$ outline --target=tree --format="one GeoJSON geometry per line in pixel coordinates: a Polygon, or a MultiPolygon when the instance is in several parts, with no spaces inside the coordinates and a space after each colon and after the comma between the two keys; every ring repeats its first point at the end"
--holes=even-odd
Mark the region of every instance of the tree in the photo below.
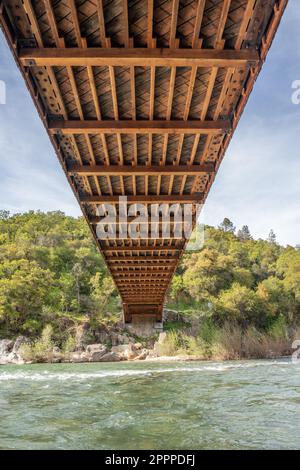
{"type": "Polygon", "coordinates": [[[10,212],[6,210],[0,210],[0,220],[8,220],[10,215],[10,212]]]}
{"type": "Polygon", "coordinates": [[[237,235],[240,240],[245,240],[243,241],[250,240],[252,239],[252,237],[249,228],[247,225],[245,225],[238,231],[237,235]]]}
{"type": "Polygon", "coordinates": [[[219,309],[219,314],[223,320],[230,320],[238,323],[245,329],[249,324],[253,324],[257,326],[262,326],[265,320],[264,311],[264,305],[262,300],[257,296],[255,292],[248,288],[237,283],[233,283],[231,287],[226,291],[224,291],[220,294],[218,303],[219,309]]]}
{"type": "Polygon", "coordinates": [[[171,286],[171,290],[170,295],[171,299],[175,300],[176,304],[178,304],[179,300],[182,295],[184,291],[184,288],[183,279],[182,275],[175,274],[172,280],[171,286]]]}
{"type": "Polygon", "coordinates": [[[227,232],[234,233],[236,229],[236,228],[233,223],[229,218],[224,218],[223,222],[219,225],[219,229],[224,230],[222,231],[227,232]]]}
{"type": "Polygon", "coordinates": [[[90,283],[92,288],[91,293],[91,297],[93,301],[93,309],[94,313],[98,313],[102,314],[104,313],[110,298],[110,297],[115,290],[115,286],[111,277],[104,277],[98,272],[91,278],[90,283]]]}
{"type": "Polygon", "coordinates": [[[269,243],[274,243],[275,245],[276,241],[276,236],[273,230],[274,229],[271,229],[268,236],[268,239],[267,239],[269,243]]]}
{"type": "Polygon", "coordinates": [[[26,260],[21,260],[17,262],[7,262],[2,264],[2,276],[0,272],[0,322],[4,323],[7,331],[11,330],[15,332],[26,330],[26,321],[33,318],[37,327],[42,326],[42,309],[44,304],[47,303],[47,298],[53,282],[53,278],[50,271],[40,268],[37,263],[26,260]]]}

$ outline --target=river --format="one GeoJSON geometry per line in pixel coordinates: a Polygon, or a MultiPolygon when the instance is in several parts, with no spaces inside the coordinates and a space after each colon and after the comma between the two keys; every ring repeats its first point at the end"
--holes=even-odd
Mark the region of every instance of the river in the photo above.
{"type": "Polygon", "coordinates": [[[295,449],[300,447],[300,364],[294,364],[289,360],[267,361],[263,361],[167,363],[139,362],[79,364],[40,364],[21,366],[0,366],[0,449],[208,449],[295,449]]]}

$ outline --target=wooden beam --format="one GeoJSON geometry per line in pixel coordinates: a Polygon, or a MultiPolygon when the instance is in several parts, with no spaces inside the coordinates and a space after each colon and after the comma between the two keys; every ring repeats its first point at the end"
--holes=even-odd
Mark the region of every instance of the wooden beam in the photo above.
{"type": "Polygon", "coordinates": [[[175,263],[169,264],[171,263],[164,264],[160,264],[153,262],[149,262],[145,264],[116,264],[112,265],[110,269],[113,270],[120,270],[121,273],[124,268],[126,270],[131,268],[138,269],[140,270],[136,272],[142,272],[143,270],[148,271],[149,269],[152,270],[152,268],[169,269],[174,267],[175,263]]]}
{"type": "MultiPolygon", "coordinates": [[[[126,200],[126,204],[158,204],[162,203],[179,204],[191,204],[203,201],[203,193],[195,193],[191,195],[188,194],[184,195],[140,195],[134,196],[132,195],[126,196],[126,200]]],[[[101,204],[120,204],[120,196],[102,196],[81,196],[80,200],[82,203],[101,204]]],[[[123,205],[125,201],[122,200],[123,205]]]]}
{"type": "MultiPolygon", "coordinates": [[[[122,256],[118,257],[111,257],[106,259],[106,262],[110,264],[111,263],[115,263],[126,262],[130,261],[131,262],[147,262],[145,263],[153,262],[153,265],[156,265],[156,262],[162,263],[175,264],[177,263],[178,259],[177,257],[163,256],[122,256]]],[[[120,266],[122,266],[121,263],[120,266]]]]}
{"type": "MultiPolygon", "coordinates": [[[[170,220],[164,221],[160,219],[161,220],[155,221],[151,221],[151,219],[148,221],[144,221],[136,222],[140,225],[146,225],[150,224],[155,226],[157,225],[161,226],[159,225],[169,224],[173,226],[175,224],[183,224],[186,222],[183,220],[177,220],[179,221],[174,220],[174,216],[170,214],[170,220]]],[[[89,217],[89,223],[92,225],[102,224],[106,225],[108,224],[107,222],[104,217],[95,216],[93,217],[89,217]]],[[[110,225],[116,225],[118,226],[124,224],[124,222],[118,218],[115,219],[117,220],[112,220],[109,224],[110,225]]],[[[127,219],[127,223],[130,223],[136,221],[137,216],[128,216],[127,219]]],[[[162,216],[160,213],[158,217],[162,216]]]]}
{"type": "Polygon", "coordinates": [[[153,120],[93,120],[55,120],[49,119],[48,126],[50,132],[55,133],[59,132],[66,135],[81,134],[170,134],[217,134],[224,132],[231,131],[232,127],[230,120],[201,121],[199,120],[187,121],[153,120]]]}
{"type": "Polygon", "coordinates": [[[183,251],[183,247],[174,246],[150,245],[147,245],[143,246],[119,246],[100,247],[103,252],[149,252],[155,251],[162,252],[183,251]]]}
{"type": "MultiPolygon", "coordinates": [[[[153,274],[157,275],[159,274],[164,276],[170,274],[170,272],[168,271],[162,271],[162,269],[159,265],[157,269],[153,269],[153,266],[150,266],[148,269],[142,268],[137,271],[127,271],[129,270],[123,271],[118,265],[117,267],[111,268],[114,272],[114,277],[119,277],[127,279],[128,275],[130,280],[131,277],[140,277],[140,279],[148,279],[148,277],[142,277],[150,275],[149,276],[153,274]]],[[[161,279],[165,280],[167,278],[163,277],[161,279]]]]}
{"type": "MultiPolygon", "coordinates": [[[[132,315],[140,315],[144,318],[144,310],[143,306],[147,305],[151,305],[156,306],[156,308],[162,309],[164,300],[163,295],[153,297],[155,296],[151,292],[145,296],[138,295],[140,296],[131,296],[127,293],[121,294],[123,301],[130,305],[130,307],[136,306],[140,308],[141,312],[134,311],[130,311],[126,314],[125,319],[132,317],[132,315]]],[[[131,308],[128,309],[131,310],[131,308]]],[[[160,317],[161,319],[161,314],[160,317]]]]}
{"type": "Polygon", "coordinates": [[[174,66],[186,67],[194,65],[198,67],[245,67],[249,65],[256,65],[259,60],[259,52],[253,49],[232,50],[169,48],[91,48],[72,47],[70,48],[24,48],[19,51],[19,59],[24,66],[130,66],[174,66]]]}
{"type": "MultiPolygon", "coordinates": [[[[114,273],[114,279],[118,282],[125,282],[126,286],[135,279],[138,279],[141,283],[145,283],[148,284],[154,282],[158,282],[156,283],[163,286],[164,284],[169,282],[169,279],[160,271],[158,272],[153,274],[147,273],[142,274],[137,272],[138,273],[129,273],[125,272],[121,273],[114,273]]],[[[139,285],[136,289],[140,289],[139,285]]]]}
{"type": "Polygon", "coordinates": [[[208,163],[203,164],[191,165],[153,165],[149,166],[143,165],[81,165],[73,164],[68,170],[69,175],[75,174],[85,176],[104,176],[108,175],[117,176],[123,175],[124,176],[130,176],[134,174],[139,176],[146,175],[150,176],[165,175],[175,175],[179,176],[186,175],[196,176],[201,174],[214,173],[214,164],[208,163]]]}

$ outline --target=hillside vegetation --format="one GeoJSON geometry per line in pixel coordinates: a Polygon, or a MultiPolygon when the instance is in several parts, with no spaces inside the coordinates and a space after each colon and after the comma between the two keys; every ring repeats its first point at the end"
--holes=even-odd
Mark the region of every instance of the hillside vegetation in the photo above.
{"type": "MultiPolygon", "coordinates": [[[[291,246],[283,247],[278,244],[272,230],[267,240],[253,240],[247,225],[237,231],[229,219],[225,219],[218,228],[207,227],[205,246],[198,252],[186,253],[181,262],[173,279],[168,298],[168,307],[177,311],[178,315],[166,322],[166,328],[169,332],[165,346],[165,353],[172,354],[183,350],[189,352],[205,350],[209,358],[215,346],[225,340],[249,336],[250,343],[257,340],[261,346],[266,338],[278,338],[282,341],[291,341],[290,330],[297,331],[300,317],[300,250],[291,246]]],[[[97,249],[84,219],[70,217],[60,212],[33,212],[11,215],[5,211],[0,211],[0,337],[15,337],[21,334],[34,338],[39,337],[47,325],[51,325],[54,336],[58,342],[70,341],[69,333],[72,329],[87,319],[93,328],[116,324],[120,319],[121,303],[111,278],[97,249]]]]}

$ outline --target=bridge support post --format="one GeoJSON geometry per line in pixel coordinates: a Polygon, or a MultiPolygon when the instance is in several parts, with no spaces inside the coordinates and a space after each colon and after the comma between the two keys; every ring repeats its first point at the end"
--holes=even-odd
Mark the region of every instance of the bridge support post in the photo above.
{"type": "Polygon", "coordinates": [[[152,336],[157,333],[161,332],[163,328],[163,324],[162,311],[163,307],[162,305],[138,304],[123,304],[123,309],[124,327],[130,332],[139,336],[147,337],[152,336]]]}

